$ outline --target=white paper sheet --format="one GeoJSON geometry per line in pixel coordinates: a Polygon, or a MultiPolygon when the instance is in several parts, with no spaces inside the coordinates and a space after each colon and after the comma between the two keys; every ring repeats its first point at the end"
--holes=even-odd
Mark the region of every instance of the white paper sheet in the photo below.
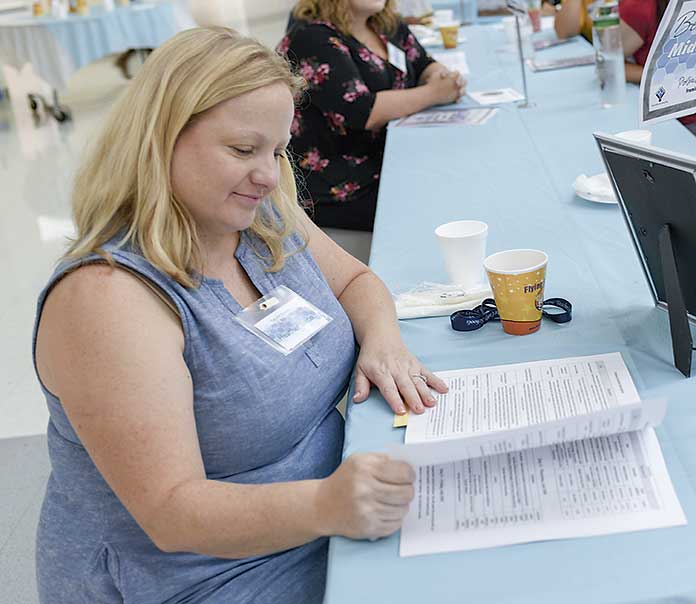
{"type": "Polygon", "coordinates": [[[532,448],[633,431],[641,431],[646,427],[659,425],[664,417],[666,410],[666,400],[660,399],[641,402],[603,410],[588,414],[552,421],[537,425],[520,427],[504,431],[426,441],[409,444],[393,444],[386,449],[390,457],[410,462],[413,466],[435,464],[524,450],[532,448]]]}
{"type": "Polygon", "coordinates": [[[483,125],[498,111],[497,109],[472,107],[473,108],[465,108],[434,110],[429,110],[413,114],[390,123],[390,127],[437,127],[458,125],[483,125]]]}
{"type": "Polygon", "coordinates": [[[505,430],[561,419],[637,402],[640,398],[620,353],[597,355],[441,372],[436,373],[450,386],[447,394],[432,393],[437,397],[437,405],[420,415],[411,414],[405,438],[406,443],[423,442],[429,440],[505,430]]]}
{"type": "Polygon", "coordinates": [[[467,76],[470,72],[466,57],[466,53],[463,51],[448,51],[446,52],[438,52],[432,53],[432,57],[437,61],[452,71],[458,71],[463,76],[467,76]]]}
{"type": "Polygon", "coordinates": [[[632,432],[445,464],[421,466],[417,469],[416,496],[401,529],[400,555],[405,556],[460,550],[468,550],[533,541],[600,535],[686,524],[686,520],[669,478],[654,430],[648,427],[644,432],[632,432]]]}
{"type": "Polygon", "coordinates": [[[654,430],[649,428],[642,432],[632,432],[445,464],[417,467],[416,494],[401,529],[400,556],[408,556],[449,551],[469,550],[543,540],[601,535],[687,524],[686,520],[669,478],[654,430]]]}
{"type": "Polygon", "coordinates": [[[665,401],[637,403],[639,396],[619,352],[608,354],[438,373],[450,385],[450,393],[439,396],[438,405],[420,416],[411,415],[406,435],[407,446],[395,447],[389,452],[417,466],[416,495],[402,526],[400,552],[402,556],[490,547],[541,540],[598,535],[686,524],[685,518],[669,478],[652,425],[660,422],[665,410],[665,401]]]}
{"type": "Polygon", "coordinates": [[[467,93],[472,99],[481,105],[494,105],[520,101],[525,99],[524,95],[512,88],[503,88],[501,89],[482,91],[472,91],[467,93]]]}
{"type": "Polygon", "coordinates": [[[533,72],[542,72],[575,67],[591,65],[595,63],[595,55],[584,55],[585,56],[559,58],[543,61],[532,59],[528,64],[533,72]]]}

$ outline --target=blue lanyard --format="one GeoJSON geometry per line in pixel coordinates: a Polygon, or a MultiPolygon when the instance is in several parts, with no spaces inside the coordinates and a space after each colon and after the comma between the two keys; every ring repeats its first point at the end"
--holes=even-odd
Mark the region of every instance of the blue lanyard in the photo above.
{"type": "MultiPolygon", "coordinates": [[[[470,310],[463,310],[457,311],[450,316],[452,328],[457,331],[473,331],[479,329],[488,322],[500,319],[495,303],[494,299],[490,298],[485,298],[480,305],[470,310]]],[[[566,323],[571,321],[572,317],[572,306],[570,302],[562,298],[551,298],[543,301],[542,315],[557,323],[566,323]],[[548,309],[556,309],[552,311],[548,309]]]]}

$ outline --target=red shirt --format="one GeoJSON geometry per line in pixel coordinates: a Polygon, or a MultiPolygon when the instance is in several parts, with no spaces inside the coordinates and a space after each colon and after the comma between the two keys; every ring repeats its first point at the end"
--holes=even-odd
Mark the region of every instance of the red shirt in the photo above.
{"type": "MultiPolygon", "coordinates": [[[[656,0],[622,0],[619,5],[620,18],[639,35],[643,41],[643,45],[633,54],[633,58],[637,64],[643,66],[647,61],[650,50],[659,24],[657,16],[657,4],[656,0]]],[[[678,118],[682,124],[687,124],[696,123],[696,114],[678,118]]]]}

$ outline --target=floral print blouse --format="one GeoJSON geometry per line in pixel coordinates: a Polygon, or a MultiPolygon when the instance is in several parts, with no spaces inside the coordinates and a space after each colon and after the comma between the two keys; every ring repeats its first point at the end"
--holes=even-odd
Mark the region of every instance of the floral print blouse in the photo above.
{"type": "Polygon", "coordinates": [[[278,45],[278,52],[287,57],[308,84],[308,91],[304,99],[298,103],[291,131],[292,137],[291,148],[302,178],[299,189],[301,197],[305,187],[313,203],[345,203],[360,198],[370,190],[376,199],[386,133],[386,127],[377,132],[365,130],[365,126],[379,91],[415,87],[424,69],[433,61],[404,24],[400,23],[391,37],[380,35],[386,45],[390,42],[405,52],[406,72],[402,71],[370,50],[355,38],[341,34],[329,21],[299,22],[278,45]]]}

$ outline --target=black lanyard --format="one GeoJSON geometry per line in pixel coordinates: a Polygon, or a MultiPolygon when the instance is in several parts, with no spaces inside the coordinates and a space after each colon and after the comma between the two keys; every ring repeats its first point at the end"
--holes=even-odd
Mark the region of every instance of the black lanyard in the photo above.
{"type": "MultiPolygon", "coordinates": [[[[480,305],[470,310],[463,310],[457,311],[450,316],[452,328],[457,331],[473,331],[478,329],[490,321],[494,321],[500,319],[494,299],[490,298],[485,298],[480,305]]],[[[542,315],[557,323],[566,323],[572,320],[572,306],[570,302],[562,298],[551,298],[543,301],[542,315]],[[549,309],[556,309],[552,311],[549,309]]]]}

